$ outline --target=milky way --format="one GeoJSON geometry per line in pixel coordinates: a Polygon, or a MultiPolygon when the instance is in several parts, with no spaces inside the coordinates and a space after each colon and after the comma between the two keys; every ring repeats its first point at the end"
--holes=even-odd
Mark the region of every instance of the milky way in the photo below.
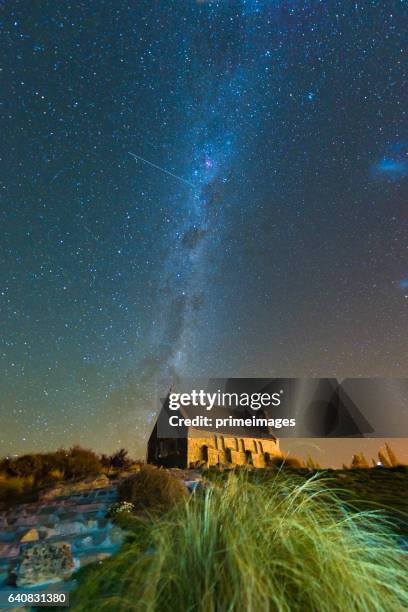
{"type": "MultiPolygon", "coordinates": [[[[161,374],[168,377],[169,382],[179,375],[198,372],[190,364],[205,330],[200,329],[197,311],[204,307],[208,311],[212,307],[206,299],[206,289],[211,281],[207,272],[211,250],[221,240],[225,240],[225,217],[223,209],[229,202],[223,188],[232,179],[231,170],[241,162],[239,151],[245,144],[244,133],[249,122],[255,127],[258,97],[257,92],[262,73],[267,67],[268,51],[264,52],[268,37],[261,31],[262,21],[250,19],[251,3],[243,3],[242,12],[225,8],[225,3],[215,3],[200,15],[200,19],[190,29],[189,36],[185,43],[184,54],[188,54],[204,23],[207,28],[208,39],[201,39],[203,48],[192,69],[197,75],[198,91],[185,103],[190,112],[185,135],[192,153],[192,160],[185,165],[193,191],[180,196],[176,206],[184,212],[180,221],[174,223],[174,231],[170,238],[170,252],[162,276],[161,296],[165,295],[167,304],[161,326],[154,330],[152,348],[161,364],[161,374]],[[259,57],[256,70],[252,70],[254,54],[259,57]],[[222,74],[214,75],[222,67],[222,74]]],[[[209,316],[206,320],[206,328],[218,325],[209,316]]],[[[158,307],[161,311],[164,305],[162,299],[158,307]]]]}
{"type": "Polygon", "coordinates": [[[17,0],[0,3],[3,143],[0,171],[2,235],[1,250],[1,414],[0,451],[11,452],[79,443],[108,451],[123,445],[140,454],[160,396],[178,376],[408,376],[406,327],[408,323],[407,274],[408,130],[406,109],[408,17],[406,3],[392,0],[371,2],[243,0],[138,2],[97,0],[67,4],[50,1],[35,3],[17,0]]]}

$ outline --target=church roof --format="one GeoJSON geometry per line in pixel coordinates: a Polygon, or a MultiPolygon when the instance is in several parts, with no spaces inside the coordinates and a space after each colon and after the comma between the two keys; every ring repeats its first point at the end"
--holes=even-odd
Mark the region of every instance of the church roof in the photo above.
{"type": "MultiPolygon", "coordinates": [[[[205,432],[242,438],[261,438],[276,441],[276,437],[267,426],[260,426],[255,424],[249,425],[237,425],[229,424],[230,419],[249,419],[253,422],[253,418],[260,419],[266,419],[268,418],[261,409],[257,411],[229,408],[225,406],[214,406],[211,411],[203,411],[202,406],[195,406],[191,404],[186,406],[182,406],[176,411],[170,410],[168,398],[167,397],[158,418],[158,424],[162,418],[162,426],[167,424],[164,422],[171,416],[177,415],[182,418],[191,419],[199,417],[208,417],[212,420],[211,424],[190,426],[186,427],[188,434],[194,437],[198,437],[205,432]],[[215,418],[223,420],[225,424],[216,427],[215,418]]],[[[177,429],[172,427],[167,425],[167,429],[177,429]]]]}

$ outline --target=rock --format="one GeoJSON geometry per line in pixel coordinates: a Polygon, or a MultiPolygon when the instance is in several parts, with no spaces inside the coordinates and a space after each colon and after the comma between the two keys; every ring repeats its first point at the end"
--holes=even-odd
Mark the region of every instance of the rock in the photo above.
{"type": "Polygon", "coordinates": [[[20,540],[21,543],[37,541],[40,539],[39,533],[37,529],[31,529],[25,533],[20,540]]]}
{"type": "Polygon", "coordinates": [[[57,529],[53,528],[44,528],[43,531],[45,540],[46,539],[47,539],[55,537],[59,535],[60,535],[57,529]]]}
{"type": "Polygon", "coordinates": [[[33,526],[37,523],[37,519],[38,520],[36,515],[25,515],[21,517],[16,520],[15,525],[19,527],[21,526],[24,527],[28,527],[33,526]]]}
{"type": "Polygon", "coordinates": [[[4,531],[0,531],[0,548],[2,543],[7,543],[15,541],[17,538],[18,540],[17,535],[15,531],[13,530],[8,530],[4,531]]]}
{"type": "Polygon", "coordinates": [[[68,483],[60,484],[53,488],[41,494],[40,498],[42,502],[60,497],[70,496],[87,491],[108,487],[110,486],[110,482],[106,475],[100,475],[96,477],[90,477],[79,481],[68,483]]]}
{"type": "Polygon", "coordinates": [[[18,556],[20,551],[20,545],[16,543],[0,543],[0,559],[5,559],[14,558],[18,556]]]}
{"type": "Polygon", "coordinates": [[[83,533],[87,531],[86,526],[82,522],[78,521],[73,521],[71,522],[61,523],[56,526],[54,531],[59,535],[64,536],[75,535],[83,533]]]}
{"type": "Polygon", "coordinates": [[[19,587],[26,587],[67,578],[71,575],[75,568],[70,545],[65,542],[60,542],[56,543],[46,543],[36,544],[25,549],[22,554],[21,560],[17,567],[12,569],[16,577],[16,585],[19,587]]]}
{"type": "Polygon", "coordinates": [[[95,513],[97,514],[101,512],[105,512],[106,508],[106,504],[100,503],[92,503],[88,504],[80,504],[76,506],[76,509],[77,513],[95,513]]]}
{"type": "Polygon", "coordinates": [[[93,539],[91,536],[87,536],[84,538],[75,540],[75,548],[77,549],[87,548],[91,548],[93,545],[93,539]]]}
{"type": "Polygon", "coordinates": [[[98,529],[98,521],[93,519],[89,519],[91,520],[87,520],[85,523],[87,529],[92,531],[98,529]]]}
{"type": "Polygon", "coordinates": [[[8,568],[8,573],[6,577],[4,582],[5,586],[10,586],[15,588],[16,586],[16,578],[17,580],[16,570],[18,562],[17,559],[13,559],[15,560],[10,560],[8,568]]]}
{"type": "Polygon", "coordinates": [[[121,545],[124,539],[124,533],[122,529],[116,526],[114,526],[109,530],[108,534],[110,540],[113,545],[121,545]]]}
{"type": "Polygon", "coordinates": [[[93,534],[93,540],[94,546],[100,547],[104,547],[104,542],[107,540],[108,536],[108,530],[102,530],[93,534]]]}
{"type": "Polygon", "coordinates": [[[185,480],[183,481],[188,490],[190,494],[194,493],[202,488],[202,484],[201,480],[185,480]]]}
{"type": "Polygon", "coordinates": [[[83,556],[80,560],[80,564],[81,568],[92,563],[98,562],[100,563],[111,556],[109,553],[96,553],[98,554],[83,556]]]}

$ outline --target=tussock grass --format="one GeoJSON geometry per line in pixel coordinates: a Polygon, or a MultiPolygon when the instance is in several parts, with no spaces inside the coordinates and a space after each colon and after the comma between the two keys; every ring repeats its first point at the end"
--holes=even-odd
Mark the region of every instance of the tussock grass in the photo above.
{"type": "Polygon", "coordinates": [[[387,523],[374,512],[349,513],[331,490],[320,480],[313,478],[306,480],[278,473],[276,478],[253,483],[243,474],[231,474],[224,484],[216,483],[160,518],[152,518],[150,523],[143,522],[134,538],[117,556],[98,566],[86,568],[80,577],[80,586],[72,596],[72,609],[76,611],[105,611],[182,612],[186,611],[209,612],[319,611],[326,612],[346,611],[395,612],[408,609],[408,594],[406,588],[406,559],[387,523]]]}

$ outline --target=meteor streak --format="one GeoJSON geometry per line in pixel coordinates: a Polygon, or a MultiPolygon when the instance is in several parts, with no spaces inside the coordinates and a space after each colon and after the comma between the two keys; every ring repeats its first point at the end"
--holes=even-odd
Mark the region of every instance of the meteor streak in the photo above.
{"type": "Polygon", "coordinates": [[[190,187],[196,190],[196,186],[192,183],[185,179],[149,161],[131,152],[128,152],[128,154],[137,160],[139,160],[149,165],[154,168],[159,170],[164,173],[182,182],[190,187]]]}

